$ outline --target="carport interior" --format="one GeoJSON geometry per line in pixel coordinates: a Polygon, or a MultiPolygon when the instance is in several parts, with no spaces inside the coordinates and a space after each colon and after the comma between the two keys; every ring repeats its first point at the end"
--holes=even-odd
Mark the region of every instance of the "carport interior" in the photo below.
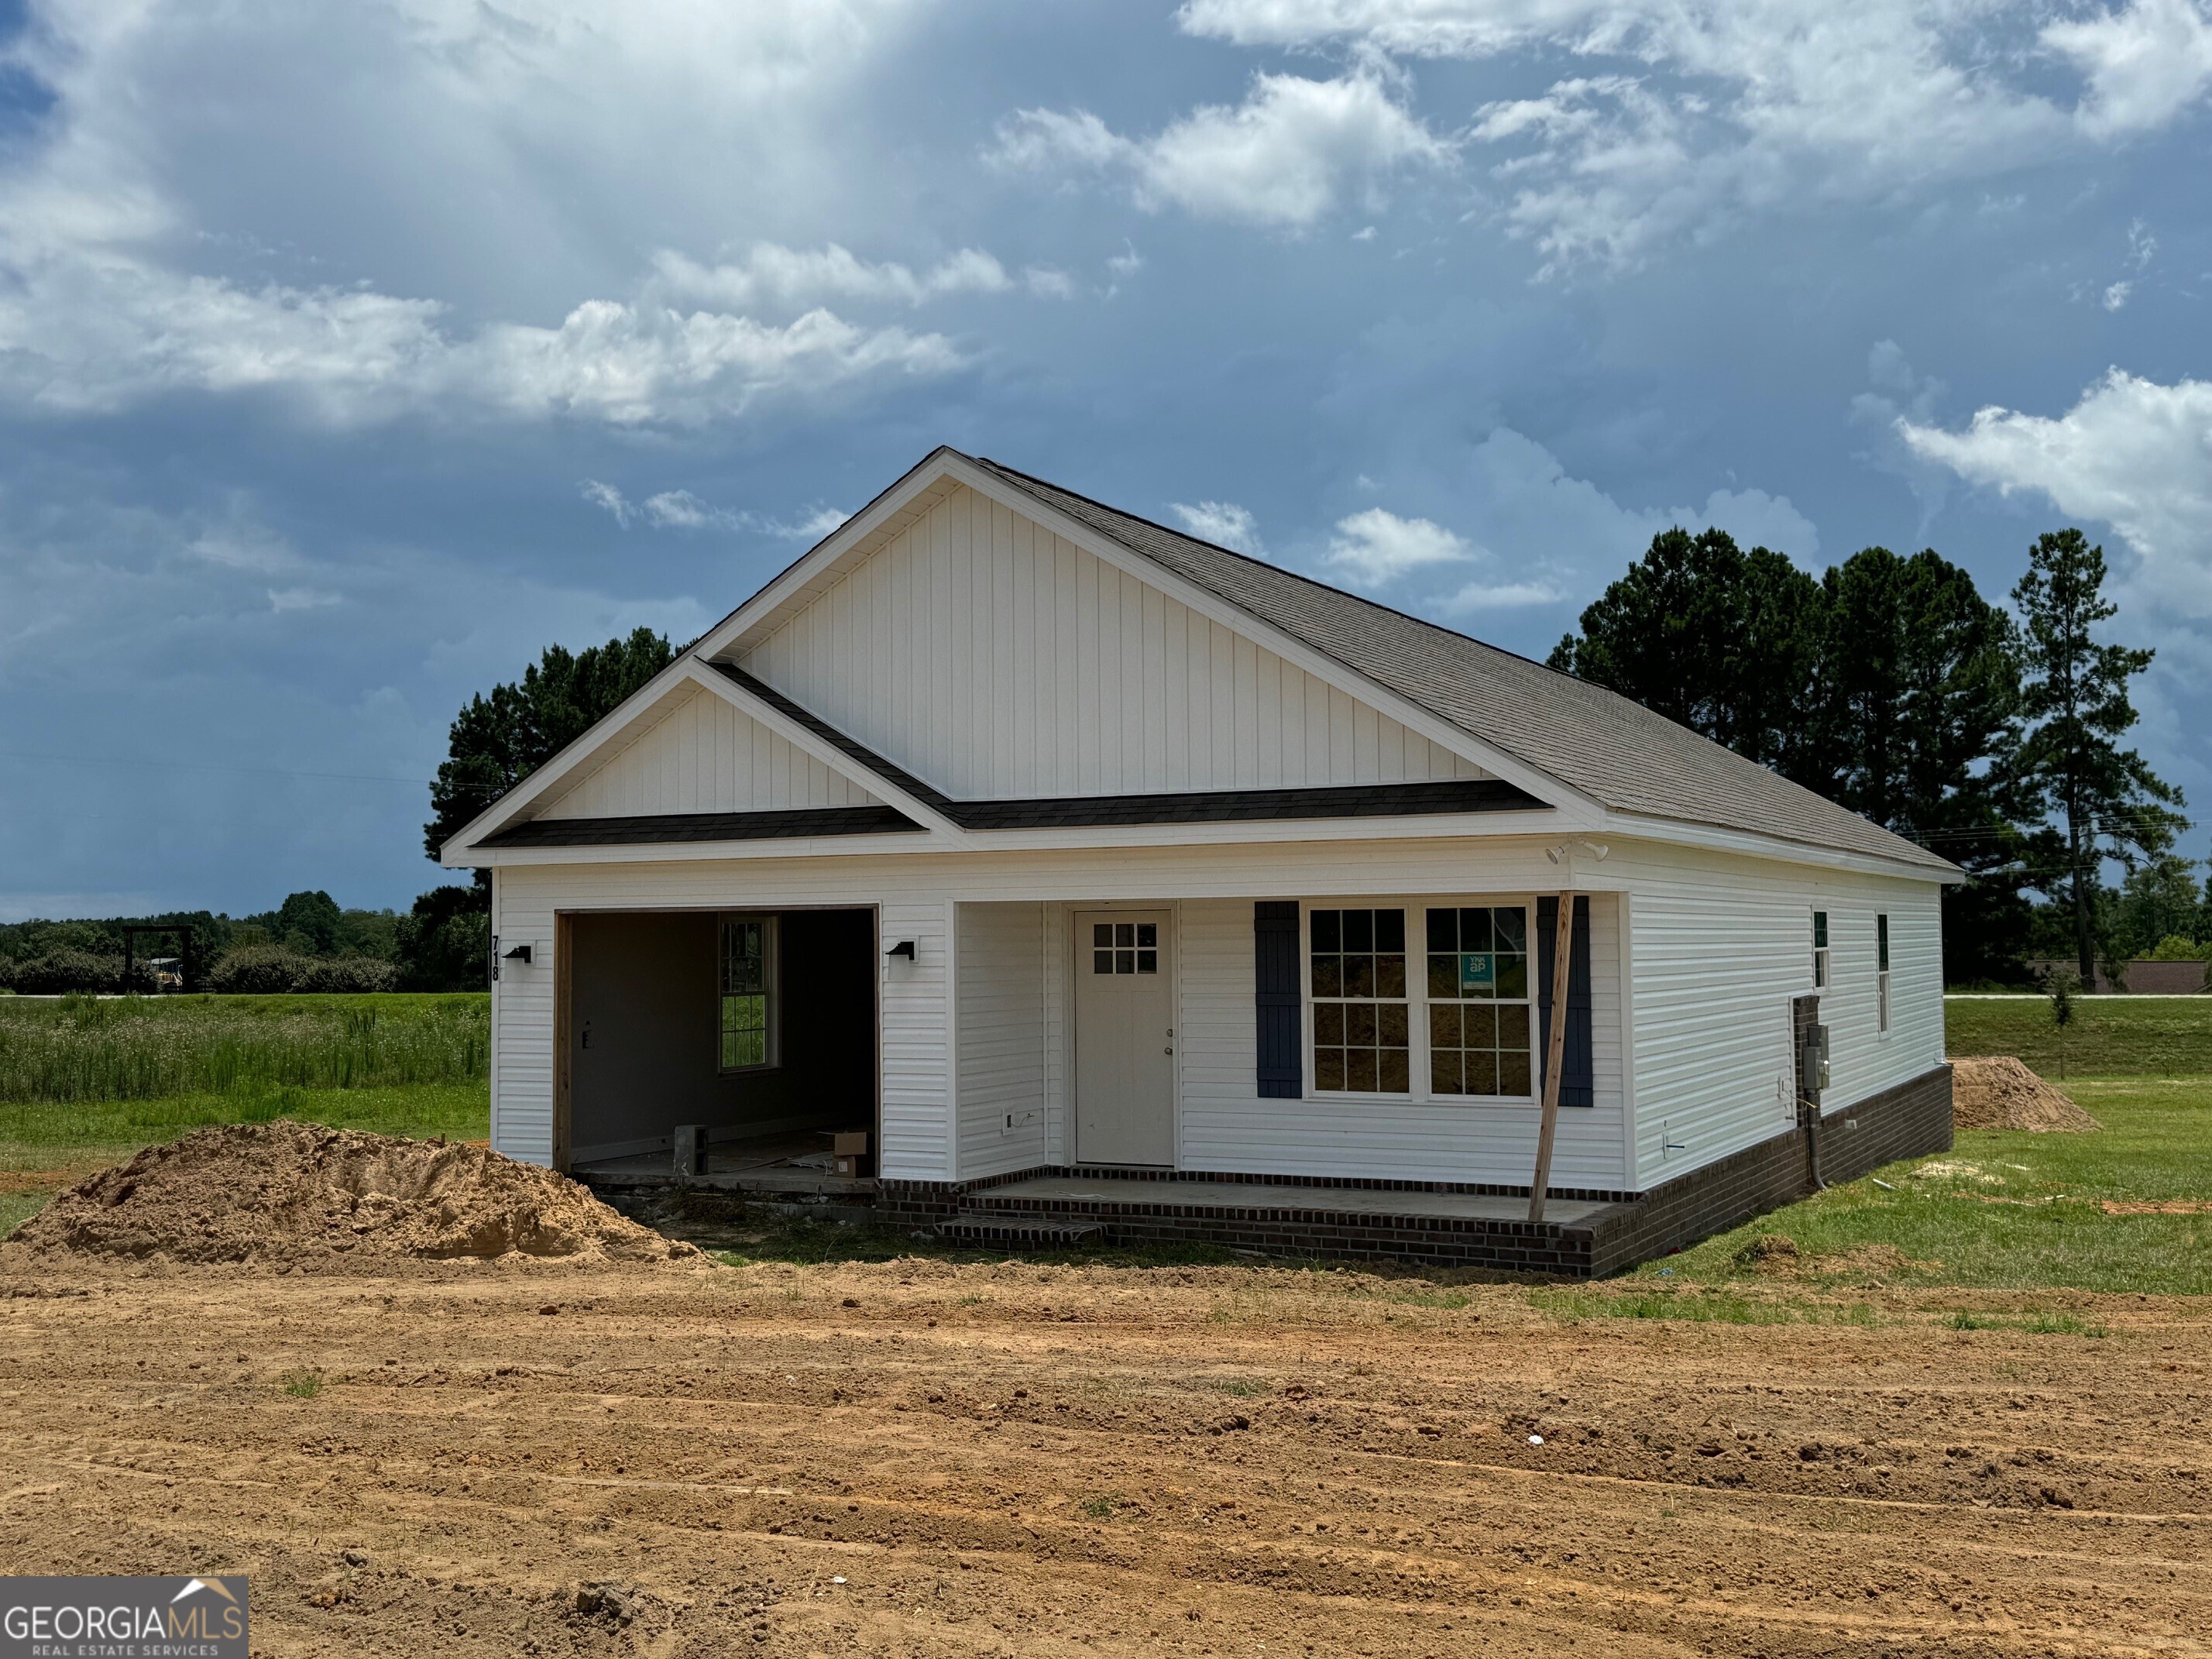
{"type": "Polygon", "coordinates": [[[669,911],[580,914],[568,919],[568,1143],[574,1164],[668,1150],[678,1125],[705,1124],[714,1143],[875,1127],[877,1112],[875,915],[866,908],[732,912],[669,911]]]}

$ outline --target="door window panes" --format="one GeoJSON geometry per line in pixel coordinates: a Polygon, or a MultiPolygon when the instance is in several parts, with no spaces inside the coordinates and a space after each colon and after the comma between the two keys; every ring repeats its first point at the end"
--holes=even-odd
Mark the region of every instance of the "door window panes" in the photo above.
{"type": "Polygon", "coordinates": [[[1522,906],[1436,908],[1425,912],[1426,981],[1431,1092],[1439,1096],[1499,1096],[1526,1097],[1532,1093],[1531,1029],[1527,912],[1522,906]]]}
{"type": "Polygon", "coordinates": [[[1158,972],[1158,925],[1153,922],[1095,923],[1092,927],[1091,956],[1093,975],[1152,975],[1158,972]]]}
{"type": "Polygon", "coordinates": [[[1323,1091],[1405,1094],[1411,1092],[1409,1006],[1404,911],[1400,908],[1316,909],[1310,914],[1310,966],[1313,1005],[1315,1088],[1323,1091]]]}

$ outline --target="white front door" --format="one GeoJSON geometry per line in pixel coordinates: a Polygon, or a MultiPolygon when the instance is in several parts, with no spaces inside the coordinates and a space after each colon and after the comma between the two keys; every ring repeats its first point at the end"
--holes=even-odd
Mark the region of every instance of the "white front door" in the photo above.
{"type": "Polygon", "coordinates": [[[1172,1165],[1175,1160],[1173,1024],[1168,915],[1164,912],[1078,912],[1076,922],[1076,1161],[1085,1164],[1172,1165]]]}

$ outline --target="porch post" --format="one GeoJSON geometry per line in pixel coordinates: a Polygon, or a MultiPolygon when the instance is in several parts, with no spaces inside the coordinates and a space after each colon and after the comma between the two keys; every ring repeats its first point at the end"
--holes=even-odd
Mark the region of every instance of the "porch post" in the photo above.
{"type": "Polygon", "coordinates": [[[1540,1134],[1528,1218],[1532,1224],[1542,1223],[1553,1159],[1564,1066],[1575,899],[1571,891],[1563,891],[1559,896],[1554,933],[1552,1015],[1543,1082],[1540,1134]]]}

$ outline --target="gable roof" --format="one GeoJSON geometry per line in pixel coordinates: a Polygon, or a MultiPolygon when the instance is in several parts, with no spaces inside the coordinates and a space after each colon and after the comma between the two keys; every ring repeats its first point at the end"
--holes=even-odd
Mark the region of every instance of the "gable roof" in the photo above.
{"type": "Polygon", "coordinates": [[[1329,656],[1461,730],[1558,779],[1608,809],[1745,831],[1954,872],[1951,862],[1610,690],[1266,562],[1170,530],[987,459],[965,458],[1006,484],[1329,656]]]}

